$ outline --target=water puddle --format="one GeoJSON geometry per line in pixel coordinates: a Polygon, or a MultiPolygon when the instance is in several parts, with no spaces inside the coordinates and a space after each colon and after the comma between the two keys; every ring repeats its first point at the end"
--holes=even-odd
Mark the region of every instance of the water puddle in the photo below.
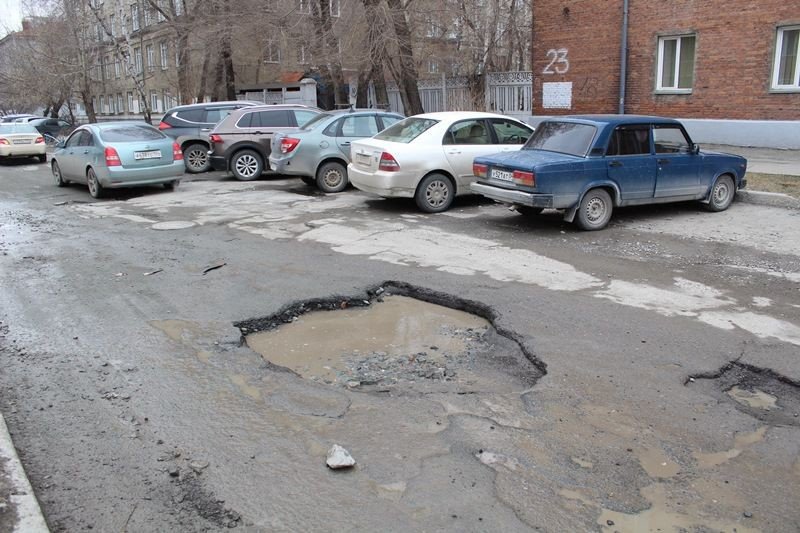
{"type": "Polygon", "coordinates": [[[704,453],[696,452],[693,454],[700,468],[713,468],[739,456],[746,448],[763,440],[766,434],[767,428],[765,425],[754,432],[737,435],[734,439],[734,445],[732,449],[711,453],[704,453]]]}
{"type": "Polygon", "coordinates": [[[680,466],[676,463],[667,457],[665,453],[660,448],[649,448],[637,450],[636,455],[642,467],[651,478],[670,478],[676,475],[680,470],[680,466]]]}
{"type": "Polygon", "coordinates": [[[726,393],[737,402],[752,408],[767,410],[775,408],[777,400],[777,397],[767,393],[758,389],[748,390],[735,386],[726,393]]]}
{"type": "Polygon", "coordinates": [[[480,348],[483,336],[491,326],[486,320],[471,314],[405,296],[391,295],[366,307],[350,308],[334,311],[315,311],[298,316],[294,321],[272,330],[251,334],[246,337],[247,344],[271,363],[288,368],[305,378],[353,387],[363,385],[388,384],[404,381],[433,380],[447,381],[455,378],[457,359],[467,357],[480,348]]]}

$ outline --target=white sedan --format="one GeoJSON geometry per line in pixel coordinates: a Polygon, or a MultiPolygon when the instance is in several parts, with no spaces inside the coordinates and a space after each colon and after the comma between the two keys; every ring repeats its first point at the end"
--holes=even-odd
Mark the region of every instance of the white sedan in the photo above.
{"type": "Polygon", "coordinates": [[[433,213],[447,210],[456,195],[471,194],[469,186],[475,179],[472,166],[474,157],[505,151],[519,150],[533,132],[533,128],[515,119],[497,114],[478,112],[443,112],[415,115],[398,122],[373,137],[351,142],[351,162],[348,166],[348,177],[355,187],[363,191],[385,197],[413,197],[421,210],[433,213]]]}
{"type": "Polygon", "coordinates": [[[30,124],[18,123],[2,123],[0,126],[0,159],[15,157],[36,157],[42,162],[46,162],[46,146],[44,138],[34,126],[30,124]]]}

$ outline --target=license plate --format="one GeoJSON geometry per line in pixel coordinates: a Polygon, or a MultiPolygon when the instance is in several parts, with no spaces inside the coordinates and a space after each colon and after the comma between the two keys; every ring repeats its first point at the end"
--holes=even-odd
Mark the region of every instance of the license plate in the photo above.
{"type": "Polygon", "coordinates": [[[134,156],[135,160],[154,159],[161,159],[161,150],[153,150],[151,151],[142,151],[134,152],[134,156]]]}
{"type": "Polygon", "coordinates": [[[510,171],[501,170],[497,169],[491,169],[490,178],[494,179],[506,181],[513,181],[513,173],[510,171]]]}
{"type": "Polygon", "coordinates": [[[18,140],[13,140],[13,144],[31,144],[32,142],[31,140],[27,139],[16,139],[18,140]]]}
{"type": "Polygon", "coordinates": [[[371,165],[370,164],[371,156],[367,154],[357,153],[356,156],[356,160],[358,163],[367,166],[371,165]]]}

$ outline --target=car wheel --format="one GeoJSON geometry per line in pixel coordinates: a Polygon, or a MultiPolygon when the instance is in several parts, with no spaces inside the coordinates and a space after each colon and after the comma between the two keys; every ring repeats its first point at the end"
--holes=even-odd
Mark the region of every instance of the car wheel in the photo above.
{"type": "Polygon", "coordinates": [[[728,175],[722,175],[717,178],[712,187],[708,203],[706,207],[709,211],[718,212],[726,210],[733,201],[735,194],[735,187],[733,179],[728,175]]]}
{"type": "Polygon", "coordinates": [[[163,184],[164,188],[168,190],[175,190],[178,186],[180,184],[180,180],[174,180],[163,184]]]}
{"type": "Polygon", "coordinates": [[[347,186],[349,182],[348,180],[346,167],[340,163],[336,162],[329,162],[324,164],[318,169],[316,177],[316,184],[319,189],[327,193],[335,193],[343,191],[347,186]]]}
{"type": "Polygon", "coordinates": [[[455,189],[453,184],[447,176],[435,173],[429,175],[422,180],[418,186],[414,197],[417,205],[422,211],[430,213],[436,213],[445,211],[449,208],[453,201],[455,193],[455,189]]]}
{"type": "Polygon", "coordinates": [[[613,205],[610,194],[603,189],[592,189],[585,194],[581,201],[577,215],[577,223],[580,228],[584,230],[590,231],[603,229],[608,223],[611,217],[613,210],[613,205]]]}
{"type": "Polygon", "coordinates": [[[515,210],[522,215],[528,217],[536,216],[542,213],[543,209],[544,208],[525,206],[515,206],[515,210]]]}
{"type": "Polygon", "coordinates": [[[311,186],[315,186],[317,181],[313,178],[309,176],[301,176],[300,179],[307,185],[311,186]]]}
{"type": "Polygon", "coordinates": [[[40,163],[46,163],[47,161],[47,155],[45,154],[41,154],[37,156],[37,157],[40,163]]]}
{"type": "Polygon", "coordinates": [[[242,150],[234,155],[231,161],[230,168],[235,178],[241,181],[249,181],[257,178],[261,175],[263,168],[263,161],[260,155],[256,152],[252,150],[242,150]]]}
{"type": "Polygon", "coordinates": [[[104,191],[93,169],[89,168],[87,172],[87,183],[90,195],[92,197],[96,199],[102,198],[104,195],[104,191]]]}
{"type": "Polygon", "coordinates": [[[192,173],[200,173],[208,171],[210,167],[210,159],[208,155],[208,147],[199,143],[195,143],[187,146],[183,151],[184,161],[187,172],[192,173]]]}
{"type": "Polygon", "coordinates": [[[60,170],[60,168],[57,162],[53,160],[51,168],[54,181],[56,186],[61,187],[67,186],[68,182],[64,180],[60,170]]]}

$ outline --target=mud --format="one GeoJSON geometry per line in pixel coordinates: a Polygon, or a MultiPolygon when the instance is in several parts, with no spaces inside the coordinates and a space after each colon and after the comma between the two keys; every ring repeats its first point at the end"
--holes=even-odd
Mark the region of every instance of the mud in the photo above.
{"type": "Polygon", "coordinates": [[[730,401],[737,409],[766,423],[776,426],[783,425],[800,426],[800,385],[772,371],[736,362],[732,362],[722,368],[717,373],[692,376],[684,383],[687,387],[714,397],[720,401],[730,401]]]}

